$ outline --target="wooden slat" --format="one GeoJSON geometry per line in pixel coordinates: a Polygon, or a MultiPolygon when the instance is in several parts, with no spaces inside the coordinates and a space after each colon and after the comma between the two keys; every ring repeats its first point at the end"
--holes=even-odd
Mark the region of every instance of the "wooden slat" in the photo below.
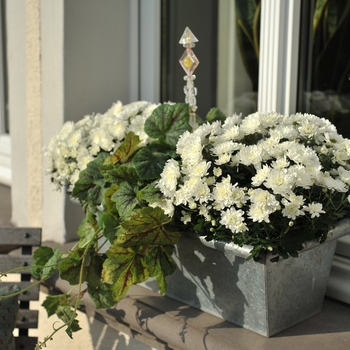
{"type": "Polygon", "coordinates": [[[32,337],[18,336],[20,337],[15,337],[15,350],[33,350],[35,347],[38,341],[38,338],[36,337],[32,337]]]}
{"type": "Polygon", "coordinates": [[[15,227],[5,227],[0,229],[0,244],[3,245],[17,245],[17,244],[21,246],[25,245],[30,246],[39,246],[41,243],[41,228],[35,228],[29,227],[31,228],[15,227]]]}
{"type": "MultiPolygon", "coordinates": [[[[20,294],[18,298],[19,298],[20,301],[24,301],[39,300],[39,285],[34,287],[33,287],[24,293],[20,294]]],[[[22,282],[12,282],[6,281],[8,282],[2,282],[0,283],[0,287],[7,285],[8,286],[16,285],[20,287],[21,290],[30,286],[34,283],[32,282],[26,282],[28,281],[22,282]]]]}
{"type": "MultiPolygon", "coordinates": [[[[33,261],[33,260],[32,256],[28,255],[0,255],[0,271],[2,272],[6,272],[12,269],[23,266],[28,266],[32,265],[33,261]]],[[[30,273],[30,269],[23,270],[25,271],[19,272],[20,273],[30,273]]]]}
{"type": "Polygon", "coordinates": [[[37,328],[38,326],[38,310],[23,309],[19,309],[19,311],[17,319],[16,328],[23,329],[33,328],[37,328]]]}

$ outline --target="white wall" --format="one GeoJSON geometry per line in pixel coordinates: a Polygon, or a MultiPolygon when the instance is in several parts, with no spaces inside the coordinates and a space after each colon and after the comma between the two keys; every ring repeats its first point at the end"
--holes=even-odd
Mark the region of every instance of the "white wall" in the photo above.
{"type": "MultiPolygon", "coordinates": [[[[6,12],[8,29],[9,103],[12,150],[12,204],[12,222],[18,226],[35,225],[43,227],[43,238],[61,242],[75,238],[77,225],[82,216],[80,207],[71,203],[63,192],[54,192],[48,175],[44,176],[41,171],[37,178],[29,177],[28,169],[45,168],[39,155],[28,152],[32,144],[26,142],[31,139],[26,131],[28,118],[33,116],[33,104],[37,109],[36,120],[42,122],[35,131],[40,136],[42,145],[47,144],[49,139],[59,130],[65,120],[77,120],[88,114],[95,112],[103,112],[115,101],[119,99],[125,103],[129,102],[130,69],[129,32],[130,3],[126,0],[41,0],[19,1],[7,0],[6,12]],[[39,68],[34,65],[30,50],[39,43],[39,68]],[[31,23],[34,17],[31,11],[39,6],[39,23],[31,23]],[[33,86],[40,86],[40,97],[32,93],[33,86]],[[39,24],[40,31],[36,38],[32,35],[39,24]],[[33,185],[38,184],[36,193],[32,193],[33,185]],[[39,200],[41,207],[36,209],[39,200]],[[27,82],[25,77],[31,77],[27,82]]],[[[33,142],[37,143],[37,137],[33,142]]]]}
{"type": "Polygon", "coordinates": [[[26,55],[25,50],[26,46],[25,31],[25,7],[23,1],[16,1],[6,0],[7,35],[8,85],[9,111],[9,117],[11,134],[12,170],[12,220],[15,225],[23,226],[28,224],[28,201],[27,170],[27,153],[26,142],[27,138],[26,125],[26,55]]]}

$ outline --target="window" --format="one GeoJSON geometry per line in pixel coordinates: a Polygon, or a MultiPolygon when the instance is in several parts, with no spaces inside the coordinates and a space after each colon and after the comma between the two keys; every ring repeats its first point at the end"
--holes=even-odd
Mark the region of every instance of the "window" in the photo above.
{"type": "Polygon", "coordinates": [[[308,112],[328,119],[337,126],[339,132],[345,137],[350,137],[350,47],[349,43],[350,23],[350,1],[323,0],[303,1],[302,12],[301,30],[303,34],[301,37],[300,54],[298,109],[304,112],[308,112]]]}

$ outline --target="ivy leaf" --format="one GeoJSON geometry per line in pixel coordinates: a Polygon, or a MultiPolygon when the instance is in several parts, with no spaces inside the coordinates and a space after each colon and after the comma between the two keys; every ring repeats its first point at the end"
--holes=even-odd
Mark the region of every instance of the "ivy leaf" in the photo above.
{"type": "Polygon", "coordinates": [[[77,319],[76,320],[77,314],[77,313],[72,310],[70,306],[66,305],[66,306],[59,305],[57,309],[56,313],[59,318],[65,323],[67,324],[67,326],[66,333],[70,336],[68,337],[72,338],[72,333],[75,332],[79,331],[81,328],[77,319]]]}
{"type": "Polygon", "coordinates": [[[119,185],[115,185],[106,189],[104,196],[104,202],[105,210],[109,213],[111,213],[114,217],[118,218],[119,216],[118,210],[117,210],[115,202],[111,199],[114,193],[119,189],[119,185]]]}
{"type": "Polygon", "coordinates": [[[105,283],[101,283],[98,287],[93,287],[89,285],[88,286],[88,292],[96,307],[97,308],[109,308],[115,305],[116,302],[115,302],[111,286],[113,285],[105,283]]]}
{"type": "Polygon", "coordinates": [[[159,246],[155,246],[147,252],[145,257],[145,261],[149,269],[151,277],[155,277],[160,289],[160,293],[163,294],[165,293],[167,284],[166,283],[165,277],[172,274],[176,270],[177,266],[171,256],[173,251],[173,246],[167,246],[163,247],[159,246]]]}
{"type": "Polygon", "coordinates": [[[88,213],[80,225],[77,232],[80,238],[78,245],[79,248],[82,248],[86,246],[86,244],[90,243],[95,236],[96,234],[94,225],[91,223],[95,221],[95,220],[90,213],[88,213]]]}
{"type": "Polygon", "coordinates": [[[48,317],[49,317],[56,313],[57,310],[60,305],[68,305],[70,300],[69,296],[67,294],[64,294],[60,295],[54,296],[48,295],[48,297],[47,295],[42,305],[46,310],[48,317]]]}
{"type": "Polygon", "coordinates": [[[85,266],[86,271],[86,275],[85,280],[91,288],[96,288],[100,286],[101,284],[101,276],[103,263],[104,261],[101,256],[93,252],[92,250],[89,261],[86,267],[85,266]]]}
{"type": "Polygon", "coordinates": [[[169,223],[170,219],[165,215],[162,209],[158,208],[145,207],[130,219],[121,223],[121,225],[124,229],[117,238],[116,243],[125,247],[128,247],[138,245],[171,245],[176,243],[180,236],[180,232],[173,232],[169,230],[165,230],[164,225],[169,223]]]}
{"type": "Polygon", "coordinates": [[[132,132],[129,132],[125,137],[124,141],[122,143],[112,156],[111,156],[106,159],[104,164],[115,164],[119,162],[124,163],[128,160],[128,159],[134,152],[140,148],[140,138],[132,132]]]}
{"type": "Polygon", "coordinates": [[[115,192],[111,198],[116,204],[117,209],[121,217],[124,217],[131,213],[135,207],[139,202],[136,195],[138,188],[137,186],[133,186],[131,183],[127,182],[122,182],[124,183],[120,184],[120,188],[115,192]]]}
{"type": "Polygon", "coordinates": [[[209,123],[213,123],[215,121],[219,121],[223,122],[227,119],[226,118],[225,114],[222,113],[219,108],[218,108],[215,107],[210,109],[206,117],[206,119],[209,123]]]}
{"type": "MultiPolygon", "coordinates": [[[[69,282],[73,286],[79,284],[80,280],[81,265],[82,261],[82,256],[85,250],[79,249],[81,250],[76,250],[72,252],[69,256],[61,261],[59,265],[60,278],[69,282]]],[[[82,274],[82,279],[84,282],[86,275],[86,271],[87,270],[83,269],[82,274]]]]}
{"type": "Polygon", "coordinates": [[[72,197],[79,199],[82,203],[85,202],[89,202],[96,206],[100,205],[102,201],[102,190],[104,185],[106,181],[101,174],[99,169],[107,157],[109,153],[101,152],[94,160],[87,164],[87,168],[80,172],[79,179],[75,184],[72,193],[72,197]]]}
{"type": "Polygon", "coordinates": [[[99,213],[98,214],[98,225],[102,231],[103,235],[112,243],[115,240],[116,236],[116,232],[118,228],[119,224],[119,220],[115,218],[115,216],[107,212],[101,212],[99,213]]]}
{"type": "Polygon", "coordinates": [[[125,164],[122,164],[118,163],[116,164],[105,164],[100,167],[100,169],[101,173],[106,180],[106,181],[110,183],[119,185],[121,183],[125,181],[130,181],[130,180],[135,178],[136,176],[136,171],[133,166],[132,167],[129,163],[125,164]]]}
{"type": "Polygon", "coordinates": [[[42,270],[42,278],[45,278],[51,276],[57,269],[57,265],[59,258],[60,260],[60,255],[59,248],[56,248],[53,253],[53,254],[47,261],[43,269],[42,270]]]}
{"type": "Polygon", "coordinates": [[[158,201],[162,198],[162,194],[160,190],[156,186],[157,182],[151,182],[153,183],[149,184],[139,191],[138,190],[137,197],[140,201],[145,201],[151,204],[158,201]]]}
{"type": "Polygon", "coordinates": [[[184,103],[179,103],[173,105],[167,104],[163,104],[159,106],[154,110],[152,114],[145,122],[144,131],[152,138],[161,140],[173,148],[175,148],[180,135],[186,131],[190,131],[191,127],[189,123],[189,105],[184,103]]]}
{"type": "Polygon", "coordinates": [[[52,248],[45,246],[41,246],[35,251],[33,255],[34,263],[35,266],[32,269],[32,275],[36,278],[40,278],[40,276],[44,267],[48,261],[54,254],[54,252],[52,248]]]}
{"type": "Polygon", "coordinates": [[[117,301],[123,297],[132,285],[146,281],[149,277],[149,271],[144,261],[144,257],[136,250],[129,248],[125,248],[114,245],[112,245],[106,253],[107,257],[103,265],[102,277],[107,282],[112,283],[111,289],[112,289],[114,300],[117,301]]]}
{"type": "Polygon", "coordinates": [[[156,147],[149,145],[149,146],[141,149],[136,153],[133,159],[133,164],[138,175],[142,180],[149,180],[158,179],[163,169],[166,162],[170,157],[165,153],[156,147]]]}

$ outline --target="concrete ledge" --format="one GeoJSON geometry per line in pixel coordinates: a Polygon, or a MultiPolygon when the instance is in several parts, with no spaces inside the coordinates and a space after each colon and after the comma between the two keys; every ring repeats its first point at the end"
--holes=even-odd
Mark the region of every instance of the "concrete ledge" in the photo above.
{"type": "MultiPolygon", "coordinates": [[[[350,306],[329,298],[325,299],[321,313],[270,338],[267,338],[184,304],[168,297],[160,295],[146,288],[137,285],[132,287],[125,298],[120,301],[115,307],[108,309],[96,309],[88,295],[84,297],[85,310],[88,315],[116,330],[123,332],[144,343],[156,349],[163,350],[173,349],[190,350],[244,350],[293,350],[298,349],[341,350],[350,348],[350,306]]],[[[50,293],[59,290],[67,292],[71,287],[68,283],[56,277],[50,280],[48,285],[50,293]]]]}

